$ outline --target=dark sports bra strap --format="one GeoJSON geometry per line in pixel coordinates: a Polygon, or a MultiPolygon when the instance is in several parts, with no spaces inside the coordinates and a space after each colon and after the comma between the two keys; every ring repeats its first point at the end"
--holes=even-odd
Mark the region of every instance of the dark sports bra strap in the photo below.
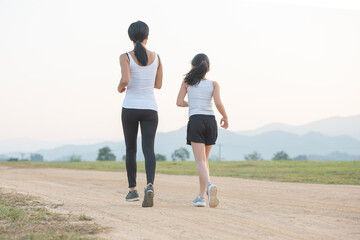
{"type": "Polygon", "coordinates": [[[129,61],[130,61],[130,59],[128,53],[126,53],[127,56],[129,61]]]}

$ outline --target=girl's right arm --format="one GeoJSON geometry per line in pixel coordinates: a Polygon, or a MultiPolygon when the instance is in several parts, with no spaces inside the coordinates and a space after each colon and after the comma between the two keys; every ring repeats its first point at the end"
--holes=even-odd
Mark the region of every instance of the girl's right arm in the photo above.
{"type": "Polygon", "coordinates": [[[188,102],[184,100],[187,93],[187,84],[183,81],[179,91],[176,104],[178,105],[176,106],[183,107],[188,107],[188,102]]]}
{"type": "Polygon", "coordinates": [[[218,83],[214,81],[213,82],[213,89],[214,87],[213,94],[214,102],[216,107],[222,116],[222,118],[219,125],[225,129],[229,128],[228,127],[228,118],[225,109],[224,105],[222,103],[220,96],[220,87],[218,83]]]}

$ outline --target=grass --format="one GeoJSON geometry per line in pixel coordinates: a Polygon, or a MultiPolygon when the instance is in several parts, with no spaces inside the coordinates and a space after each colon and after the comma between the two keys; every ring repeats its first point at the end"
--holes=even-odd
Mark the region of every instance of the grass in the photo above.
{"type": "MultiPolygon", "coordinates": [[[[41,203],[34,197],[29,196],[12,192],[6,192],[0,189],[0,240],[11,239],[29,239],[46,240],[50,239],[57,240],[69,240],[92,239],[97,239],[96,234],[101,232],[105,229],[96,224],[79,222],[80,218],[69,214],[68,215],[55,213],[48,211],[49,206],[41,203]]],[[[58,205],[55,207],[59,207],[63,205],[58,205]]]]}
{"type": "Polygon", "coordinates": [[[93,219],[91,217],[84,214],[81,214],[79,217],[79,221],[90,221],[93,219]]]}
{"type": "MultiPolygon", "coordinates": [[[[240,178],[264,180],[288,182],[316,183],[335,184],[341,184],[360,185],[360,161],[354,161],[350,162],[342,161],[335,162],[331,161],[326,162],[304,161],[234,161],[232,162],[209,162],[211,176],[235,177],[240,178]]],[[[2,162],[0,166],[6,166],[20,168],[60,168],[86,170],[115,171],[126,171],[124,162],[58,162],[54,163],[48,162],[2,162]]],[[[195,162],[157,162],[156,172],[160,173],[176,175],[197,175],[195,162]]],[[[145,172],[144,162],[138,162],[138,172],[145,172]]]]}

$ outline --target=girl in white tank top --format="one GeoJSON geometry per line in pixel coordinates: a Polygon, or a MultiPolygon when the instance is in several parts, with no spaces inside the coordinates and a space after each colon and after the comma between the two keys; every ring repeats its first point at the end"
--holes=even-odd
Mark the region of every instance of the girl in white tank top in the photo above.
{"type": "Polygon", "coordinates": [[[202,207],[206,206],[205,196],[207,195],[209,207],[216,207],[219,203],[217,196],[217,185],[211,184],[210,179],[208,163],[208,159],[211,149],[217,138],[217,127],[215,117],[212,108],[212,99],[214,99],[215,105],[222,116],[220,122],[220,126],[226,129],[228,128],[228,118],[220,97],[220,88],[217,82],[206,79],[206,74],[210,69],[210,65],[208,57],[204,54],[197,54],[192,61],[192,69],[187,73],[179,91],[177,99],[177,106],[182,107],[189,107],[189,120],[187,128],[187,144],[190,144],[192,147],[200,180],[200,184],[199,193],[193,201],[193,206],[202,207]],[[185,101],[185,95],[188,95],[188,101],[185,101]]]}
{"type": "Polygon", "coordinates": [[[189,117],[196,114],[210,115],[214,115],[214,113],[212,107],[212,103],[213,85],[213,81],[211,80],[204,79],[199,82],[196,86],[188,86],[187,89],[188,98],[189,110],[189,117]]]}

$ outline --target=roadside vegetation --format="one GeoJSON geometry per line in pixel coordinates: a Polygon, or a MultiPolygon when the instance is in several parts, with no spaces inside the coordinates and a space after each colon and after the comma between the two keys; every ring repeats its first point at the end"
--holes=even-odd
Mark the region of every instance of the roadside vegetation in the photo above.
{"type": "MultiPolygon", "coordinates": [[[[326,162],[282,160],[276,161],[253,161],[237,161],[229,162],[209,161],[212,176],[235,177],[239,178],[289,182],[317,183],[334,184],[341,184],[360,185],[360,161],[354,161],[348,162],[344,161],[334,162],[330,161],[326,162]]],[[[95,162],[1,162],[0,166],[4,166],[20,168],[61,168],[87,170],[114,171],[126,171],[125,166],[125,162],[103,161],[95,162]]],[[[180,175],[197,175],[197,170],[193,161],[159,161],[157,164],[157,173],[180,175]]],[[[144,162],[138,162],[138,172],[145,172],[144,162]]]]}
{"type": "Polygon", "coordinates": [[[61,240],[100,239],[95,236],[106,229],[94,223],[91,223],[91,218],[85,215],[77,216],[70,214],[60,214],[52,212],[51,210],[62,206],[61,204],[54,205],[52,206],[46,205],[38,201],[37,198],[13,192],[10,192],[0,189],[0,240],[25,239],[48,240],[48,239],[61,240]]]}

